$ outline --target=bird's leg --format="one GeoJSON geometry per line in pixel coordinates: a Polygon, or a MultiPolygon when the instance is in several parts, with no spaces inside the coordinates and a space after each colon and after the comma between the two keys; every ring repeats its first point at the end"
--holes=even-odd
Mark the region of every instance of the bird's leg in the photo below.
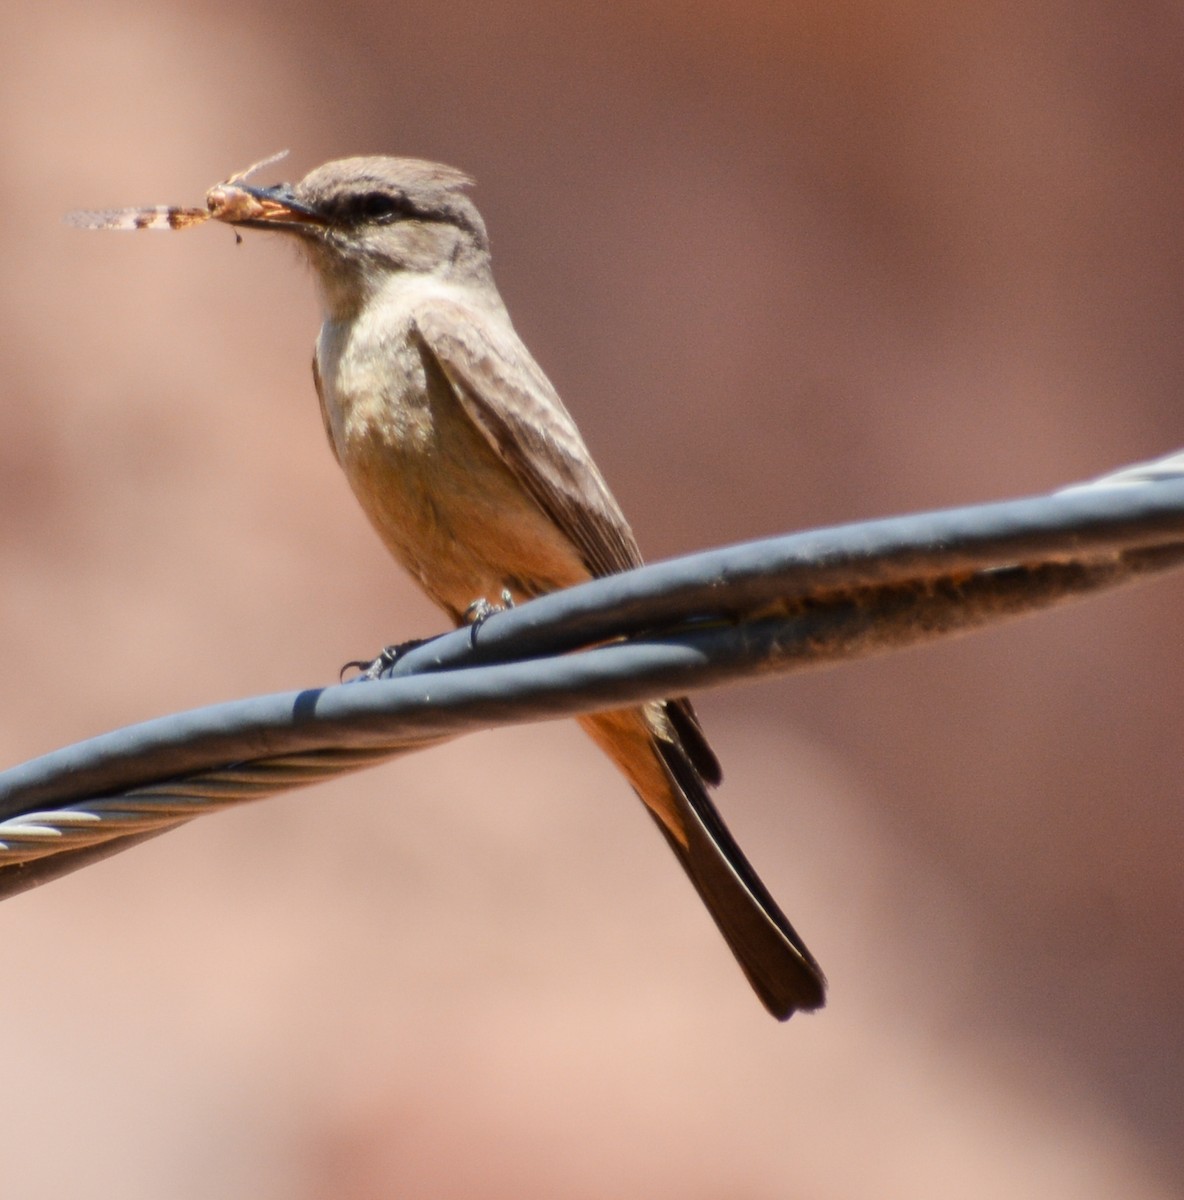
{"type": "Polygon", "coordinates": [[[492,615],[514,608],[514,599],[509,589],[503,588],[500,595],[501,604],[494,604],[484,597],[477,599],[470,604],[463,614],[463,622],[470,627],[470,644],[475,647],[478,632],[481,627],[492,615]]]}

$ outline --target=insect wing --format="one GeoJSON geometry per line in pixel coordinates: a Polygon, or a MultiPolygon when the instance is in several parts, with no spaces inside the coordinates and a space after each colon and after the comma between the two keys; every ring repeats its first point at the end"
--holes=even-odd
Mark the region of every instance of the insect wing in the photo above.
{"type": "Polygon", "coordinates": [[[71,212],[66,218],[68,223],[79,228],[121,230],[159,229],[181,230],[208,220],[210,214],[206,209],[188,208],[172,206],[154,206],[150,207],[71,212]]]}

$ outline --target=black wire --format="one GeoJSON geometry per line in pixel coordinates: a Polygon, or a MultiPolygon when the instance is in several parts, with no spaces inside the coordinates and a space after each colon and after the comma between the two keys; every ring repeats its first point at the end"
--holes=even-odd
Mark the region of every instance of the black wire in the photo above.
{"type": "MultiPolygon", "coordinates": [[[[166,780],[195,778],[235,763],[257,773],[292,755],[315,755],[330,770],[358,769],[357,750],[388,758],[479,729],[572,715],[915,644],[1174,567],[1184,561],[1184,482],[1173,480],[1135,487],[1099,488],[814,531],[695,554],[546,596],[489,619],[473,642],[468,630],[451,632],[409,651],[387,672],[387,678],[247,699],[165,717],[72,745],[0,773],[0,818],[74,805],[166,780]]],[[[11,894],[153,836],[137,832],[106,843],[0,868],[0,895],[11,894]]]]}

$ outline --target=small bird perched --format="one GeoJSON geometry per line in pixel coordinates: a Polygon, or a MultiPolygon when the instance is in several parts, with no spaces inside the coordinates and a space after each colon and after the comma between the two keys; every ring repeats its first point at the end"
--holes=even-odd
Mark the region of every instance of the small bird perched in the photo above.
{"type": "MultiPolygon", "coordinates": [[[[294,238],[316,270],[325,311],[313,361],[316,387],[330,445],[361,505],[389,550],[459,626],[476,601],[503,597],[518,601],[642,564],[633,534],[555,390],[515,332],[492,277],[487,229],[465,190],[472,181],[454,168],[414,159],[361,157],[327,163],[293,185],[250,187],[237,175],[209,198],[210,214],[233,225],[282,232],[294,238]]],[[[707,793],[721,779],[720,767],[687,700],[675,699],[581,718],[581,726],[621,770],[655,819],[761,1000],[779,1020],[824,1004],[825,980],[819,967],[733,840],[707,793]]]]}

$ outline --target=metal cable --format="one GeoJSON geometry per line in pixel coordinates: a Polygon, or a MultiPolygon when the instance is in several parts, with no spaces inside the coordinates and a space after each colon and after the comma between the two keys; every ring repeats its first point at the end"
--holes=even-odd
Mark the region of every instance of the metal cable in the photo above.
{"type": "Polygon", "coordinates": [[[583,713],[916,644],[1170,569],[1184,562],[1184,456],[1175,456],[1042,497],[812,531],[688,556],[546,596],[489,619],[476,634],[462,629],[406,650],[380,679],[244,700],[170,716],[93,738],[0,773],[0,896],[14,894],[209,812],[324,780],[479,729],[583,713]]]}

